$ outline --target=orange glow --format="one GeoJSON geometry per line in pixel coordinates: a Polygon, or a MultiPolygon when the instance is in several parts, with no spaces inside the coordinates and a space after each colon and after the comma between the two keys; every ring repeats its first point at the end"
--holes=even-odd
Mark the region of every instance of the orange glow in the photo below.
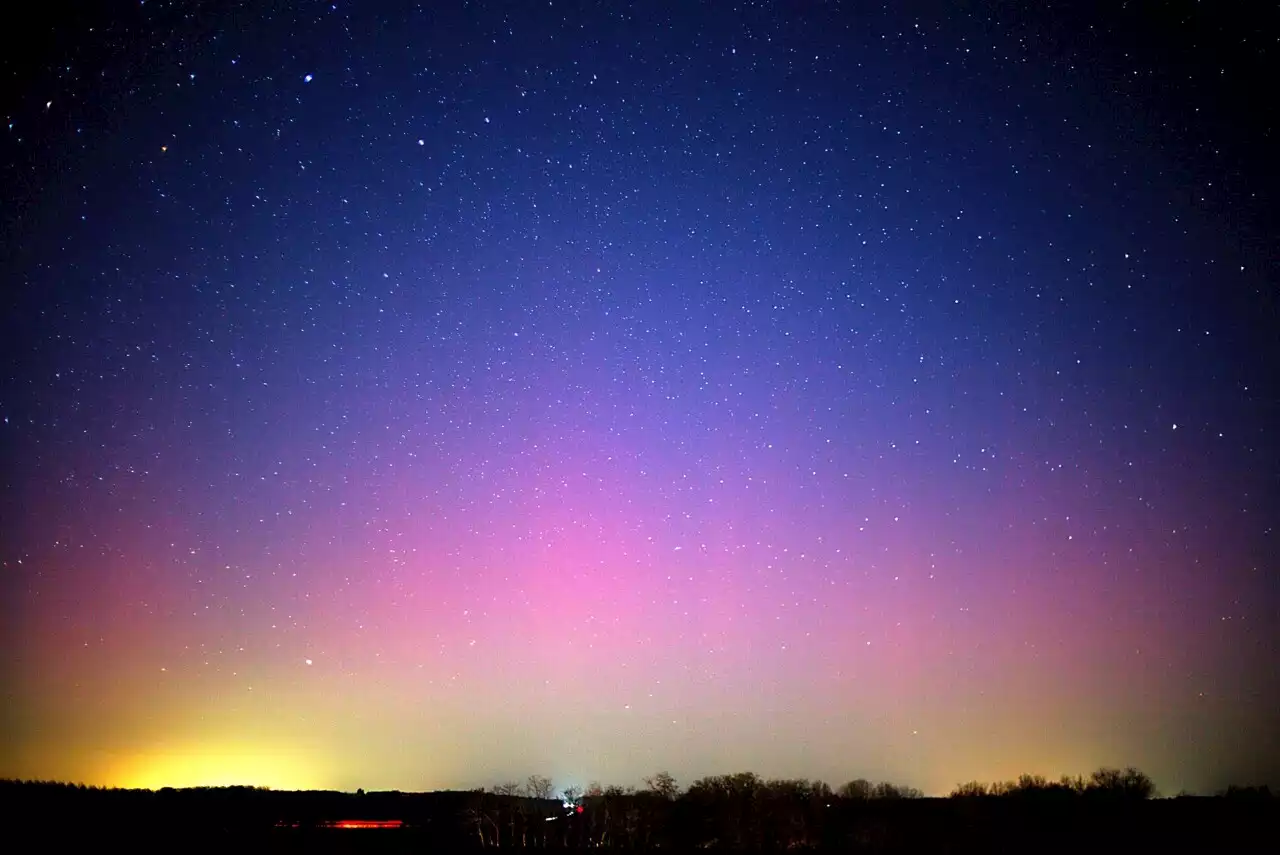
{"type": "Polygon", "coordinates": [[[388,828],[401,828],[403,824],[403,820],[343,820],[339,821],[321,823],[321,827],[351,829],[388,828]]]}
{"type": "Polygon", "coordinates": [[[135,756],[122,763],[113,777],[125,788],[145,788],[248,785],[290,790],[319,788],[322,783],[303,757],[294,753],[268,750],[260,751],[238,746],[218,747],[202,747],[135,756]]]}

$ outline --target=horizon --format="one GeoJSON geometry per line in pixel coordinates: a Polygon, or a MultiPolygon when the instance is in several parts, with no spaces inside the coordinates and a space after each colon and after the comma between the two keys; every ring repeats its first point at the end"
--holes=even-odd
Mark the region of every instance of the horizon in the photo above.
{"type": "Polygon", "coordinates": [[[378,840],[397,851],[518,849],[687,850],[709,848],[727,851],[935,851],[940,848],[985,851],[1036,841],[1044,851],[1131,851],[1137,841],[1152,849],[1256,848],[1274,837],[1275,796],[1266,788],[1237,788],[1212,796],[1158,797],[1148,776],[1133,768],[1096,770],[1089,776],[1052,783],[1028,775],[1000,787],[969,782],[945,798],[927,797],[912,788],[855,780],[837,788],[809,780],[765,780],[750,772],[704,778],[683,789],[664,771],[647,778],[643,787],[556,791],[550,779],[532,774],[525,783],[462,791],[276,791],[244,786],[150,790],[110,790],[56,783],[0,781],[0,793],[29,826],[48,826],[71,817],[100,843],[104,835],[136,846],[145,841],[172,843],[193,836],[274,849],[313,849],[338,829],[342,839],[370,840],[347,830],[386,831],[378,840]]]}
{"type": "Polygon", "coordinates": [[[1142,769],[1167,793],[1280,783],[1280,549],[1280,372],[1280,196],[1271,143],[1280,107],[1248,96],[1275,61],[1258,18],[1227,8],[907,8],[899,5],[446,3],[166,6],[44,10],[7,34],[0,162],[0,689],[0,777],[158,784],[250,778],[273,788],[470,789],[528,769],[569,785],[750,767],[767,779],[859,775],[940,794],[965,781],[1079,775],[1117,763],[1142,769]]]}
{"type": "MultiPolygon", "coordinates": [[[[1082,788],[1097,785],[1093,776],[1105,772],[1146,776],[1133,767],[1100,767],[1087,775],[1063,775],[1055,779],[1027,773],[1004,781],[979,781],[975,779],[959,782],[947,792],[926,793],[900,781],[875,781],[860,777],[851,778],[836,785],[824,780],[809,778],[770,778],[746,771],[701,775],[685,784],[664,770],[644,778],[638,785],[594,780],[585,785],[557,782],[539,775],[511,778],[485,786],[410,790],[361,786],[351,790],[327,788],[276,788],[247,782],[126,787],[57,780],[24,780],[0,778],[0,784],[43,785],[104,790],[117,789],[146,792],[170,790],[247,789],[263,791],[333,793],[352,796],[390,794],[421,795],[481,792],[506,797],[577,804],[584,799],[613,793],[628,795],[659,792],[668,798],[681,798],[692,788],[720,779],[749,775],[765,786],[777,783],[799,783],[827,787],[833,797],[859,800],[1000,797],[1029,789],[1067,787],[1082,793],[1082,788]],[[535,793],[534,778],[543,778],[542,786],[549,789],[546,794],[535,793]],[[879,793],[877,787],[890,787],[888,795],[879,793]],[[978,784],[983,792],[966,791],[978,784]],[[661,776],[667,776],[665,781],[655,784],[661,776]]],[[[1157,782],[1151,781],[1152,789],[1146,799],[1165,799],[1191,797],[1220,797],[1235,791],[1270,790],[1264,785],[1234,784],[1214,793],[1180,792],[1168,793],[1160,789],[1157,782]]]]}

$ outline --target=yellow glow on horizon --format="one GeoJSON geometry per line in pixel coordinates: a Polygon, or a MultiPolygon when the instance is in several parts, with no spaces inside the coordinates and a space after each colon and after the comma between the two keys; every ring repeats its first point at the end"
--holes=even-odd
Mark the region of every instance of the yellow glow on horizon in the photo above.
{"type": "Polygon", "coordinates": [[[119,787],[154,789],[166,787],[227,786],[239,785],[269,787],[273,789],[323,789],[318,771],[299,754],[275,750],[255,751],[238,746],[222,748],[201,746],[196,748],[139,755],[123,759],[113,777],[119,787]]]}

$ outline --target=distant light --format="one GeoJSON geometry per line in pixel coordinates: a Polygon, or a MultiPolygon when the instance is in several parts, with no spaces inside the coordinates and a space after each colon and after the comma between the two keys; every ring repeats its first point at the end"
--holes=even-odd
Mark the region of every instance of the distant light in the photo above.
{"type": "Polygon", "coordinates": [[[120,755],[116,760],[110,775],[114,783],[125,788],[142,788],[250,785],[291,790],[317,788],[325,782],[321,774],[307,763],[308,754],[297,746],[212,743],[175,746],[171,753],[128,755],[120,755]]]}
{"type": "Polygon", "coordinates": [[[305,664],[309,666],[313,664],[313,663],[312,659],[308,658],[304,660],[305,664]]]}
{"type": "Polygon", "coordinates": [[[419,146],[423,146],[425,144],[424,139],[418,139],[418,142],[417,140],[419,146]]]}
{"type": "Polygon", "coordinates": [[[304,78],[304,83],[308,83],[312,82],[314,76],[310,74],[306,74],[304,78]]]}

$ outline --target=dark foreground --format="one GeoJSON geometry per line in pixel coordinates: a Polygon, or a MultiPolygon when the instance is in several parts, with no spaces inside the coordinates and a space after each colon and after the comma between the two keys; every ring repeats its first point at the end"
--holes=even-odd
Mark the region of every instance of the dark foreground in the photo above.
{"type": "Polygon", "coordinates": [[[585,803],[580,811],[553,800],[498,797],[491,793],[373,793],[277,792],[244,788],[144,791],[78,789],[66,785],[0,783],[0,819],[11,833],[44,851],[150,851],[397,852],[434,853],[522,848],[550,850],[685,851],[700,849],[751,851],[816,850],[861,853],[1035,852],[1039,853],[1280,852],[1280,800],[1273,797],[1128,800],[977,798],[862,800],[835,798],[801,804],[659,801],[630,796],[585,803]],[[325,825],[339,820],[399,820],[401,828],[332,828],[325,825]]]}

